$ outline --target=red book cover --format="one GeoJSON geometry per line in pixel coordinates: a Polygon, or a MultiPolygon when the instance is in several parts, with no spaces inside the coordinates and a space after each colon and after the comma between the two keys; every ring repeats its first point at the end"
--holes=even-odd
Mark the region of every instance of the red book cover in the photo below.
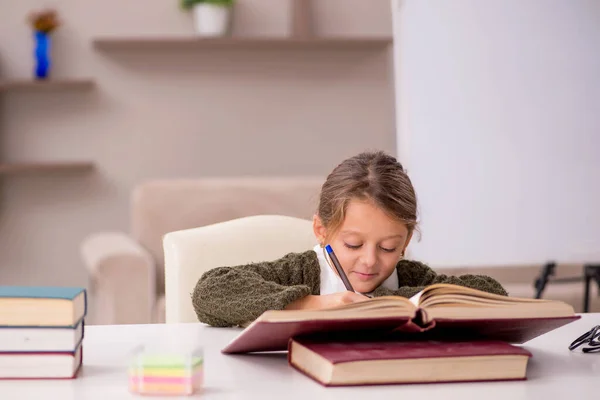
{"type": "Polygon", "coordinates": [[[399,327],[410,323],[410,319],[406,317],[390,318],[352,319],[312,320],[278,322],[256,321],[245,329],[242,333],[223,349],[223,353],[229,354],[265,351],[279,351],[287,349],[289,339],[296,336],[312,334],[321,332],[326,333],[362,331],[385,331],[390,332],[399,327]]]}
{"type": "Polygon", "coordinates": [[[305,338],[294,338],[289,342],[288,361],[293,367],[322,384],[336,386],[402,383],[458,382],[526,379],[526,364],[532,353],[524,349],[501,341],[482,340],[478,341],[373,341],[353,340],[329,341],[322,338],[305,338]],[[376,361],[382,361],[381,366],[377,365],[376,361]]]}
{"type": "Polygon", "coordinates": [[[318,334],[323,335],[339,332],[376,332],[404,337],[417,337],[424,340],[445,339],[458,339],[462,340],[477,339],[500,340],[516,344],[520,344],[581,318],[577,316],[552,318],[451,320],[447,319],[437,320],[423,326],[418,320],[406,317],[388,318],[372,318],[290,321],[282,322],[256,321],[248,327],[221,351],[227,354],[286,350],[290,338],[310,334],[318,334]]]}
{"type": "Polygon", "coordinates": [[[20,380],[43,379],[53,380],[74,379],[79,375],[83,365],[83,345],[79,344],[77,348],[72,352],[20,352],[0,353],[0,380],[20,380]],[[59,358],[63,360],[60,364],[44,361],[50,358],[59,358]],[[66,373],[66,368],[70,369],[66,373]]]}

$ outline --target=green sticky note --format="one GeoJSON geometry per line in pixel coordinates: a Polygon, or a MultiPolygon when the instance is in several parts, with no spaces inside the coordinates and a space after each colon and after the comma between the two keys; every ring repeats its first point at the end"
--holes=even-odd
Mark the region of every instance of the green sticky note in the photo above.
{"type": "Polygon", "coordinates": [[[195,368],[203,364],[203,358],[198,356],[170,355],[153,355],[150,354],[146,355],[139,355],[133,360],[132,364],[143,368],[171,368],[175,369],[180,368],[195,368]]]}

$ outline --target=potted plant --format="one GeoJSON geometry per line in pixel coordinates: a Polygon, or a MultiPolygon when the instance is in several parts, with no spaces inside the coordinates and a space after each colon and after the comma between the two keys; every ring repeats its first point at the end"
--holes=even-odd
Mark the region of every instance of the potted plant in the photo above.
{"type": "Polygon", "coordinates": [[[230,33],[231,17],[234,0],[181,0],[181,5],[184,10],[192,10],[194,19],[196,33],[201,36],[223,36],[230,33]]]}
{"type": "Polygon", "coordinates": [[[50,35],[60,24],[56,11],[50,9],[31,12],[28,16],[28,21],[32,27],[34,32],[35,45],[35,50],[34,54],[36,63],[35,68],[35,78],[40,80],[48,77],[51,65],[50,55],[51,45],[50,35]]]}

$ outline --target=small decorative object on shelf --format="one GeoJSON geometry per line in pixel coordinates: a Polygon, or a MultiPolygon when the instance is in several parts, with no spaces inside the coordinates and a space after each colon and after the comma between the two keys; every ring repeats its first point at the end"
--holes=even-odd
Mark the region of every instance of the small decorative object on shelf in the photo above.
{"type": "Polygon", "coordinates": [[[228,36],[231,32],[231,23],[234,0],[180,0],[182,8],[186,10],[192,10],[194,18],[195,28],[197,35],[213,37],[217,36],[228,36]]]}
{"type": "Polygon", "coordinates": [[[48,78],[51,66],[50,52],[51,48],[51,40],[50,35],[60,24],[55,10],[47,9],[48,10],[35,11],[29,14],[28,19],[29,22],[33,28],[36,47],[34,52],[35,58],[35,78],[40,80],[48,78]]]}

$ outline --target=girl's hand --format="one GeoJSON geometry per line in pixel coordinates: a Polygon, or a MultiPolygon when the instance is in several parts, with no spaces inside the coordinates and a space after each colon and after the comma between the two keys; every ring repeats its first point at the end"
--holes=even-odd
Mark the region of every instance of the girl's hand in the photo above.
{"type": "Polygon", "coordinates": [[[315,310],[335,307],[347,304],[368,300],[369,298],[361,294],[348,291],[326,295],[310,295],[290,303],[285,309],[288,310],[315,310]]]}

